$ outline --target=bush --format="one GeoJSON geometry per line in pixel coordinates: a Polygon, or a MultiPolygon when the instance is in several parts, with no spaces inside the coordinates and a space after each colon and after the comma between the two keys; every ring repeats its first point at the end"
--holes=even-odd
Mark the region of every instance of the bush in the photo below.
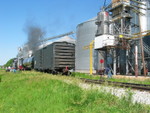
{"type": "Polygon", "coordinates": [[[13,58],[8,61],[7,62],[4,66],[5,67],[7,67],[12,66],[12,65],[14,58],[13,58]]]}

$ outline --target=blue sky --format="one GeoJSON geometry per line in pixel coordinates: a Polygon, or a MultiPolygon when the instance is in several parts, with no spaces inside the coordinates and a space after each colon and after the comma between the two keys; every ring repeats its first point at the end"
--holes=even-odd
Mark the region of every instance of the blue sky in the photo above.
{"type": "Polygon", "coordinates": [[[77,25],[96,16],[100,9],[100,8],[103,4],[104,0],[0,0],[0,40],[1,38],[0,45],[0,65],[2,65],[6,63],[10,58],[12,58],[16,57],[18,49],[18,47],[22,46],[23,44],[27,42],[27,35],[24,30],[27,23],[30,22],[38,25],[42,27],[46,32],[45,38],[65,33],[70,31],[75,30],[77,25]]]}

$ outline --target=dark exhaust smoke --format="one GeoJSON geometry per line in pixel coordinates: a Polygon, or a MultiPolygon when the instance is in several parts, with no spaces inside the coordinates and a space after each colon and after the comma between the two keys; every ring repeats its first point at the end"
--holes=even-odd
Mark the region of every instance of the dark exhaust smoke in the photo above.
{"type": "Polygon", "coordinates": [[[26,43],[29,50],[30,52],[30,50],[34,53],[38,48],[38,46],[42,43],[39,41],[43,40],[45,33],[45,32],[40,26],[31,24],[29,25],[27,25],[25,29],[26,34],[27,32],[28,39],[27,43],[26,43]]]}

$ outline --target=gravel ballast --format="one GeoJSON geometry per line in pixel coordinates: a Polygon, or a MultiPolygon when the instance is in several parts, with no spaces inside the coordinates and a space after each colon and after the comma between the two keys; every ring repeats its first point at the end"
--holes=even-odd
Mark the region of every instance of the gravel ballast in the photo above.
{"type": "MultiPolygon", "coordinates": [[[[120,98],[121,98],[127,95],[128,95],[129,91],[129,89],[121,88],[114,87],[108,86],[103,86],[95,84],[80,83],[79,85],[82,89],[87,90],[94,89],[98,89],[98,90],[103,92],[106,93],[104,92],[111,93],[111,94],[116,96],[120,98]]],[[[150,105],[150,93],[145,91],[131,90],[130,91],[132,94],[132,102],[135,103],[137,102],[138,103],[150,105]]]]}

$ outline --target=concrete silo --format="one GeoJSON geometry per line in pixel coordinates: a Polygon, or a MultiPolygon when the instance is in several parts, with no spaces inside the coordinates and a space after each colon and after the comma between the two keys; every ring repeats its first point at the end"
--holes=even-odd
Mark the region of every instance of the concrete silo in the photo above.
{"type": "MultiPolygon", "coordinates": [[[[77,26],[76,35],[77,35],[76,46],[76,59],[75,68],[76,72],[82,72],[89,73],[90,65],[90,50],[88,49],[85,50],[83,47],[88,45],[94,40],[97,29],[97,27],[95,23],[97,18],[96,17],[88,21],[82,23],[77,26]]],[[[96,70],[99,70],[100,64],[99,66],[99,61],[102,57],[98,52],[98,51],[93,49],[93,71],[95,74],[96,70]]]]}

